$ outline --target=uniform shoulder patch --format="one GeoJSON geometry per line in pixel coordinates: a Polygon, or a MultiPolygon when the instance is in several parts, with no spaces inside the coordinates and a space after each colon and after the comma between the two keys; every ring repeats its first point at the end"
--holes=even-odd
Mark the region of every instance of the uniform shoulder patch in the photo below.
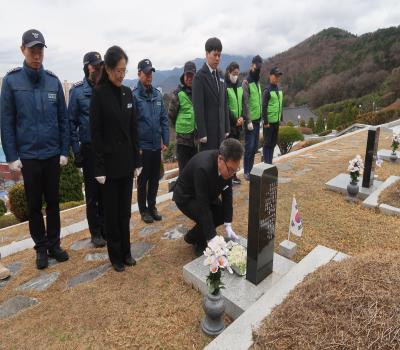
{"type": "Polygon", "coordinates": [[[47,73],[52,76],[58,79],[57,75],[51,71],[49,70],[45,70],[46,72],[47,73]]]}
{"type": "Polygon", "coordinates": [[[21,67],[17,67],[10,69],[7,73],[7,74],[11,74],[15,72],[19,71],[23,68],[21,67]]]}
{"type": "Polygon", "coordinates": [[[79,81],[75,83],[72,85],[72,88],[79,87],[77,86],[82,86],[84,82],[83,81],[79,81]]]}

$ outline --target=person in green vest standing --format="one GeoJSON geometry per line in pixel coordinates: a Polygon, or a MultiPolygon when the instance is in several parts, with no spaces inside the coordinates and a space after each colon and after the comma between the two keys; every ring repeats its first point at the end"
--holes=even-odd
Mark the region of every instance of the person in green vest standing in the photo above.
{"type": "Polygon", "coordinates": [[[264,140],[263,151],[263,158],[265,163],[272,164],[274,150],[277,144],[279,130],[279,126],[283,116],[282,110],[283,102],[283,92],[278,86],[282,73],[276,66],[270,70],[269,85],[264,89],[263,94],[262,112],[263,120],[263,136],[264,140]]]}
{"type": "Polygon", "coordinates": [[[185,63],[184,67],[184,71],[180,79],[181,83],[173,94],[172,98],[169,105],[168,115],[176,131],[177,153],[179,172],[180,175],[188,162],[197,152],[197,146],[195,143],[195,128],[196,130],[192,98],[192,84],[194,76],[196,73],[196,65],[190,61],[185,63]]]}
{"type": "Polygon", "coordinates": [[[245,143],[244,166],[244,177],[248,182],[250,179],[250,173],[254,164],[254,158],[257,151],[259,139],[261,115],[262,103],[262,93],[260,85],[260,74],[262,63],[262,58],[258,55],[253,57],[250,71],[248,77],[242,82],[243,92],[243,115],[245,127],[245,143]]]}
{"type": "MultiPolygon", "coordinates": [[[[230,126],[230,132],[229,137],[235,139],[240,140],[242,128],[244,120],[242,114],[243,116],[243,89],[238,79],[239,78],[240,70],[239,64],[236,62],[232,62],[226,67],[225,77],[225,81],[227,88],[227,99],[229,112],[230,126]]],[[[235,173],[232,178],[232,182],[236,184],[242,183],[235,173]]]]}

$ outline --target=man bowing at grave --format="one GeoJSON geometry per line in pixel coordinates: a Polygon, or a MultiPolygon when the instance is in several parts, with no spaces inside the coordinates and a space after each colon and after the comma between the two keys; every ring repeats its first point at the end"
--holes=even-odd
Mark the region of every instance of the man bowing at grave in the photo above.
{"type": "Polygon", "coordinates": [[[207,242],[216,236],[216,228],[224,223],[227,236],[233,240],[237,240],[237,236],[233,230],[231,225],[233,213],[232,198],[232,178],[239,169],[240,161],[243,154],[243,148],[239,141],[235,139],[225,139],[218,150],[209,150],[196,154],[187,164],[183,171],[179,176],[173,194],[173,199],[178,207],[184,215],[195,221],[195,226],[186,234],[184,238],[187,243],[195,246],[197,256],[201,255],[207,246],[207,242]]]}

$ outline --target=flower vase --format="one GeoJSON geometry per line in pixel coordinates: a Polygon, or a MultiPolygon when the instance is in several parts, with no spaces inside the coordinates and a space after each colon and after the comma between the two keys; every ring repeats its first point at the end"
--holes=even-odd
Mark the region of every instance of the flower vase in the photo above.
{"type": "Polygon", "coordinates": [[[392,151],[392,153],[390,155],[390,159],[392,162],[396,162],[398,157],[397,156],[396,151],[392,151]]]}
{"type": "Polygon", "coordinates": [[[215,295],[209,293],[204,297],[203,304],[203,308],[205,312],[205,316],[201,323],[201,327],[204,333],[209,336],[217,336],[225,329],[224,318],[225,304],[220,291],[215,295]]]}
{"type": "Polygon", "coordinates": [[[347,191],[349,195],[349,197],[354,198],[356,197],[359,191],[359,188],[358,183],[352,180],[347,186],[347,191]]]}

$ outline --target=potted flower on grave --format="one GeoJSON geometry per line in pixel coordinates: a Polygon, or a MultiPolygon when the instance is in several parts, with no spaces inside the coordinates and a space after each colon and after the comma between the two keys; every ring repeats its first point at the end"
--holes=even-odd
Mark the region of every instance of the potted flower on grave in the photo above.
{"type": "Polygon", "coordinates": [[[392,141],[391,146],[392,152],[390,156],[390,160],[394,162],[397,160],[397,156],[396,151],[398,149],[400,142],[400,134],[396,133],[394,133],[392,137],[392,141]]]}
{"type": "Polygon", "coordinates": [[[234,272],[240,276],[242,276],[246,275],[247,255],[247,250],[241,245],[235,242],[231,241],[230,240],[227,244],[229,250],[228,253],[228,259],[231,267],[234,272]]]}
{"type": "Polygon", "coordinates": [[[350,176],[351,180],[349,184],[347,186],[347,191],[350,197],[356,197],[359,191],[358,181],[358,177],[362,174],[364,167],[363,161],[361,156],[357,155],[354,159],[350,160],[349,163],[348,169],[350,176]]]}
{"type": "Polygon", "coordinates": [[[224,288],[224,284],[221,280],[223,270],[228,270],[231,274],[232,272],[227,256],[228,252],[227,244],[222,236],[218,235],[208,242],[208,246],[204,252],[205,257],[204,264],[205,266],[209,266],[209,273],[207,277],[207,284],[209,293],[204,297],[203,306],[205,313],[205,317],[202,322],[202,329],[208,336],[215,336],[219,334],[224,330],[225,326],[223,317],[225,309],[224,301],[222,298],[220,290],[224,288]]]}

